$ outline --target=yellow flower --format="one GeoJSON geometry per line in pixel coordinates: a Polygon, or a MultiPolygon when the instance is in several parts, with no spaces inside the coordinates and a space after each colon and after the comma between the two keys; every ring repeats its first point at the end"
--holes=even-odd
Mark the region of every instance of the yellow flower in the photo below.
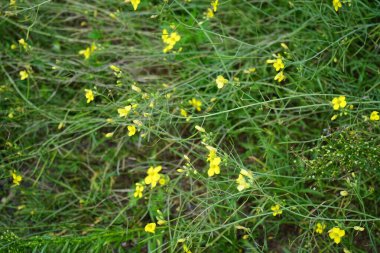
{"type": "Polygon", "coordinates": [[[211,148],[208,156],[207,161],[209,161],[209,163],[208,176],[211,177],[217,174],[220,174],[220,169],[219,165],[221,161],[221,158],[216,155],[216,149],[212,148],[211,148]]]}
{"type": "Polygon", "coordinates": [[[119,117],[127,117],[130,112],[132,108],[132,106],[130,105],[128,106],[123,107],[125,108],[120,108],[118,109],[119,117]]]}
{"type": "Polygon", "coordinates": [[[94,100],[94,94],[92,90],[90,89],[85,89],[85,96],[87,100],[87,103],[89,103],[94,100]]]}
{"type": "Polygon", "coordinates": [[[131,4],[133,5],[134,11],[136,11],[138,7],[138,5],[139,5],[141,1],[139,0],[130,0],[131,4]]]}
{"type": "Polygon", "coordinates": [[[214,17],[214,13],[212,9],[210,8],[207,9],[206,17],[209,19],[214,17]]]}
{"type": "Polygon", "coordinates": [[[95,44],[96,43],[92,43],[92,44],[89,48],[88,46],[85,50],[81,50],[77,53],[80,55],[83,55],[86,60],[89,58],[90,58],[91,55],[97,48],[95,44]]]}
{"type": "Polygon", "coordinates": [[[145,232],[151,233],[155,233],[156,225],[156,223],[148,223],[145,227],[145,232]]]}
{"type": "Polygon", "coordinates": [[[322,234],[324,230],[326,227],[327,226],[323,223],[317,223],[315,229],[316,232],[320,234],[322,234]]]}
{"type": "Polygon", "coordinates": [[[281,82],[286,78],[283,72],[284,71],[280,71],[274,78],[274,80],[278,80],[276,81],[281,82]]]}
{"type": "Polygon", "coordinates": [[[333,239],[336,244],[339,244],[341,242],[341,238],[345,235],[345,231],[337,227],[335,227],[333,228],[328,231],[329,235],[330,238],[333,239]]]}
{"type": "Polygon", "coordinates": [[[187,114],[186,110],[182,109],[180,109],[180,112],[181,116],[186,117],[188,116],[188,112],[187,114]]]}
{"type": "Polygon", "coordinates": [[[22,176],[17,174],[14,170],[12,173],[13,183],[13,185],[16,186],[20,185],[20,183],[22,180],[22,176]]]}
{"type": "Polygon", "coordinates": [[[25,41],[24,39],[19,39],[18,41],[19,45],[23,47],[25,49],[23,50],[28,50],[29,49],[29,45],[25,41]]]}
{"type": "Polygon", "coordinates": [[[140,198],[142,197],[142,193],[144,189],[144,186],[142,184],[138,183],[134,184],[136,185],[136,188],[134,193],[134,197],[136,198],[140,198]]]}
{"type": "Polygon", "coordinates": [[[241,191],[250,187],[250,186],[245,179],[245,177],[241,174],[240,173],[237,179],[236,180],[237,185],[238,184],[237,188],[240,192],[241,191]]]}
{"type": "Polygon", "coordinates": [[[211,6],[213,7],[213,12],[216,12],[218,7],[218,0],[215,0],[211,2],[211,6]]]}
{"type": "Polygon", "coordinates": [[[282,59],[281,55],[278,55],[278,58],[274,60],[267,60],[266,62],[269,64],[273,64],[273,68],[274,67],[276,71],[280,71],[280,70],[285,68],[285,66],[282,59]]]}
{"type": "Polygon", "coordinates": [[[281,208],[279,204],[277,204],[273,206],[272,205],[271,209],[273,212],[273,216],[281,215],[283,211],[282,212],[281,208]]]}
{"type": "Polygon", "coordinates": [[[20,78],[22,80],[24,80],[28,78],[29,76],[28,72],[24,70],[23,70],[19,72],[20,78]]]}
{"type": "Polygon", "coordinates": [[[151,187],[152,188],[153,188],[158,184],[156,183],[160,180],[161,176],[159,173],[162,169],[162,166],[158,166],[154,167],[150,167],[147,172],[147,175],[144,180],[145,184],[149,185],[150,183],[151,187]]]}
{"type": "Polygon", "coordinates": [[[248,171],[244,169],[241,169],[241,170],[237,179],[236,178],[236,183],[238,184],[237,188],[240,192],[241,191],[250,187],[252,185],[245,179],[247,178],[251,180],[253,179],[253,177],[252,172],[248,171]]]}
{"type": "Polygon", "coordinates": [[[193,99],[189,101],[189,104],[193,106],[197,111],[201,111],[202,102],[196,99],[197,98],[191,98],[193,99]]]}
{"type": "Polygon", "coordinates": [[[228,83],[228,80],[226,79],[221,75],[219,75],[218,77],[217,75],[216,81],[215,79],[218,89],[222,89],[224,86],[225,85],[228,83]]]}
{"type": "Polygon", "coordinates": [[[340,191],[340,195],[344,197],[348,196],[348,192],[346,191],[340,191]]]}
{"type": "Polygon", "coordinates": [[[334,115],[331,117],[331,121],[333,121],[337,119],[338,117],[338,115],[334,115]]]}
{"type": "Polygon", "coordinates": [[[379,112],[377,111],[373,111],[370,115],[370,120],[373,121],[379,121],[380,119],[379,112]]]}
{"type": "Polygon", "coordinates": [[[175,45],[181,38],[181,37],[177,32],[173,32],[169,34],[167,30],[165,29],[163,29],[162,34],[162,39],[166,46],[163,51],[165,53],[166,53],[173,49],[175,45]]]}
{"type": "Polygon", "coordinates": [[[134,125],[130,125],[126,128],[128,128],[128,136],[132,136],[135,135],[136,131],[136,127],[134,125]]]}
{"type": "Polygon", "coordinates": [[[121,69],[118,67],[114,65],[110,65],[109,67],[111,67],[109,68],[115,72],[121,72],[121,69]]]}
{"type": "Polygon", "coordinates": [[[345,96],[338,96],[340,97],[336,97],[332,99],[332,103],[331,101],[334,110],[340,110],[338,109],[343,108],[347,105],[346,98],[345,96]]]}
{"type": "Polygon", "coordinates": [[[336,12],[338,12],[339,8],[343,7],[342,6],[342,2],[341,4],[340,0],[333,0],[333,5],[336,12]]]}

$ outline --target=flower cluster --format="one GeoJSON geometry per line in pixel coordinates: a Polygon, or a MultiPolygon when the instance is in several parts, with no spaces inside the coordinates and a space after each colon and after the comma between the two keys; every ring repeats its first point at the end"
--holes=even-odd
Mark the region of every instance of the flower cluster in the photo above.
{"type": "Polygon", "coordinates": [[[136,11],[138,7],[139,3],[140,5],[140,0],[130,0],[131,3],[133,7],[134,11],[136,11]]]}
{"type": "Polygon", "coordinates": [[[181,38],[181,36],[176,32],[172,32],[169,34],[167,30],[168,29],[163,29],[162,34],[162,39],[163,41],[166,45],[164,49],[163,50],[164,53],[167,53],[173,49],[175,45],[181,38]]]}
{"type": "Polygon", "coordinates": [[[87,100],[87,103],[89,103],[94,100],[94,94],[92,90],[90,89],[85,89],[85,96],[87,100]]]}
{"type": "Polygon", "coordinates": [[[218,8],[219,1],[217,0],[215,0],[211,2],[211,7],[207,9],[206,17],[209,19],[214,17],[214,15],[216,12],[218,8]]]}
{"type": "MultiPolygon", "coordinates": [[[[157,184],[162,176],[162,175],[158,173],[162,170],[162,166],[158,166],[154,167],[152,166],[148,169],[147,174],[147,175],[144,180],[145,184],[150,185],[151,185],[151,189],[152,188],[156,187],[157,184]]],[[[163,183],[165,183],[164,181],[163,183]]]]}
{"type": "Polygon", "coordinates": [[[21,185],[20,184],[22,180],[22,176],[18,174],[14,171],[12,172],[13,184],[15,186],[21,185]]]}
{"type": "Polygon", "coordinates": [[[217,85],[218,89],[222,89],[228,82],[227,78],[226,80],[222,75],[221,75],[217,76],[217,77],[215,81],[217,85]]]}
{"type": "Polygon", "coordinates": [[[251,181],[253,180],[253,176],[251,171],[248,171],[242,168],[237,179],[236,178],[236,182],[238,185],[237,187],[238,191],[243,191],[241,190],[247,189],[252,186],[251,181]]]}
{"type": "Polygon", "coordinates": [[[194,107],[197,111],[201,111],[202,102],[201,101],[196,99],[197,98],[192,98],[189,102],[190,105],[194,107]]]}
{"type": "Polygon", "coordinates": [[[280,55],[282,54],[275,55],[276,57],[276,59],[270,59],[266,61],[268,64],[272,64],[276,71],[278,72],[274,78],[275,81],[281,82],[286,79],[286,75],[285,77],[283,70],[285,67],[283,60],[283,57],[280,55]]]}
{"type": "Polygon", "coordinates": [[[283,211],[282,212],[281,208],[279,204],[277,204],[271,207],[271,208],[273,216],[281,215],[283,211]]]}
{"type": "Polygon", "coordinates": [[[85,60],[89,59],[92,54],[97,48],[98,47],[94,44],[96,43],[92,43],[92,45],[83,50],[81,50],[77,53],[80,55],[83,55],[85,59],[85,60]]]}
{"type": "Polygon", "coordinates": [[[220,174],[220,168],[221,158],[217,156],[215,148],[208,146],[209,152],[207,160],[209,163],[208,176],[211,177],[215,175],[220,174]]]}

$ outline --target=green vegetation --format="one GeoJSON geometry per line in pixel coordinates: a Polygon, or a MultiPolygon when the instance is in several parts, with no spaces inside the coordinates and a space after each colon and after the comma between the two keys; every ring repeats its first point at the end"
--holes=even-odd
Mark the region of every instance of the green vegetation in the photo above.
{"type": "Polygon", "coordinates": [[[121,0],[94,1],[4,0],[0,7],[0,170],[0,252],[353,252],[379,252],[380,242],[379,216],[380,152],[380,56],[380,0],[238,1],[132,1],[136,11],[130,2],[121,0]]]}

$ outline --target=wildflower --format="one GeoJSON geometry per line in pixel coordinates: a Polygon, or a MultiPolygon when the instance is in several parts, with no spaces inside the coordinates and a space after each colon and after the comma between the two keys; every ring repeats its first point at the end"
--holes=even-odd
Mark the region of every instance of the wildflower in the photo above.
{"type": "Polygon", "coordinates": [[[285,66],[282,59],[281,55],[278,55],[278,58],[274,60],[269,60],[265,61],[269,64],[272,64],[273,62],[273,67],[274,67],[276,71],[280,71],[280,70],[285,68],[285,66]]]}
{"type": "Polygon", "coordinates": [[[110,133],[106,133],[105,136],[106,138],[110,138],[113,137],[114,133],[112,132],[108,132],[110,133]]]}
{"type": "Polygon", "coordinates": [[[245,177],[241,174],[240,173],[237,179],[236,180],[237,184],[238,184],[237,188],[240,192],[241,191],[250,187],[250,186],[245,179],[245,177]]]}
{"type": "Polygon", "coordinates": [[[326,227],[327,226],[323,223],[317,223],[315,229],[316,232],[320,234],[322,234],[324,230],[326,227]]]}
{"type": "Polygon", "coordinates": [[[246,181],[246,178],[251,179],[252,181],[253,177],[252,172],[248,171],[244,169],[241,169],[241,170],[237,179],[236,178],[236,183],[238,184],[237,188],[240,192],[241,191],[250,187],[252,185],[246,181]]]}
{"type": "Polygon", "coordinates": [[[180,112],[181,116],[186,117],[188,116],[188,112],[187,114],[186,110],[182,109],[180,109],[180,112]]]}
{"type": "Polygon", "coordinates": [[[213,12],[216,12],[218,7],[218,3],[219,5],[218,0],[215,0],[211,2],[211,6],[213,7],[213,12]]]}
{"type": "Polygon", "coordinates": [[[228,83],[228,80],[226,79],[221,75],[219,75],[218,77],[217,75],[216,81],[215,79],[218,89],[222,89],[224,86],[225,85],[228,83]]]}
{"type": "Polygon", "coordinates": [[[208,171],[208,176],[211,177],[215,175],[216,174],[220,174],[220,169],[219,165],[221,161],[221,158],[217,156],[216,151],[216,149],[212,148],[208,149],[210,150],[207,160],[210,163],[208,171]]]}
{"type": "Polygon", "coordinates": [[[364,228],[359,226],[354,226],[354,230],[359,231],[364,231],[364,228]]]}
{"type": "Polygon", "coordinates": [[[272,205],[271,209],[273,212],[273,216],[281,215],[283,211],[282,212],[281,208],[279,204],[277,204],[273,206],[272,205]]]}
{"type": "Polygon", "coordinates": [[[151,233],[155,233],[156,225],[156,223],[148,223],[145,227],[145,229],[144,227],[145,232],[151,233]]]}
{"type": "Polygon", "coordinates": [[[81,50],[77,53],[80,55],[83,55],[86,61],[89,57],[90,58],[91,55],[97,48],[95,44],[96,43],[92,43],[92,44],[89,48],[88,46],[85,50],[81,50]]]}
{"type": "Polygon", "coordinates": [[[210,8],[208,8],[206,13],[206,17],[209,19],[214,17],[214,13],[212,9],[210,8]]]}
{"type": "Polygon", "coordinates": [[[132,136],[135,135],[136,131],[136,127],[134,125],[130,125],[126,128],[128,128],[128,136],[132,136]]]}
{"type": "Polygon", "coordinates": [[[343,7],[342,6],[342,2],[341,4],[340,0],[333,0],[333,5],[336,12],[338,12],[339,8],[343,7]]]}
{"type": "Polygon", "coordinates": [[[12,173],[13,183],[13,185],[16,186],[20,185],[20,183],[22,180],[22,176],[17,174],[14,170],[12,173]]]}
{"type": "Polygon", "coordinates": [[[24,80],[28,78],[29,76],[28,72],[25,70],[23,70],[19,72],[20,78],[20,80],[24,80]]]}
{"type": "Polygon", "coordinates": [[[344,197],[348,196],[348,192],[346,191],[340,191],[340,195],[344,197]]]}
{"type": "Polygon", "coordinates": [[[144,186],[142,184],[138,183],[135,184],[136,186],[134,194],[134,197],[137,198],[142,198],[142,193],[144,189],[144,186]]]}
{"type": "Polygon", "coordinates": [[[85,96],[87,100],[87,103],[89,103],[94,100],[94,94],[92,90],[90,89],[85,89],[85,96]]]}
{"type": "Polygon", "coordinates": [[[343,108],[347,105],[346,98],[345,96],[338,96],[340,97],[336,97],[332,99],[332,103],[331,101],[334,110],[340,110],[338,109],[343,108]]]}
{"type": "MultiPolygon", "coordinates": [[[[131,3],[133,7],[134,11],[136,11],[138,7],[138,5],[139,5],[141,1],[139,0],[130,0],[131,3]]],[[[128,2],[130,1],[126,1],[124,2],[128,2]]]]}
{"type": "Polygon", "coordinates": [[[14,50],[18,49],[17,48],[17,44],[13,43],[11,45],[11,49],[14,50]]]}
{"type": "Polygon", "coordinates": [[[201,111],[202,102],[196,99],[197,98],[191,98],[193,99],[189,101],[189,104],[193,106],[197,111],[201,111]]]}
{"type": "Polygon", "coordinates": [[[379,112],[377,111],[373,111],[370,115],[370,120],[373,121],[379,121],[380,119],[379,112]]]}
{"type": "Polygon", "coordinates": [[[128,116],[129,112],[131,111],[132,107],[131,105],[127,106],[123,107],[125,108],[120,108],[118,109],[119,117],[124,117],[128,116]]]}
{"type": "Polygon", "coordinates": [[[337,227],[335,227],[333,228],[328,231],[329,235],[330,238],[333,239],[336,244],[339,244],[341,242],[341,238],[345,235],[345,231],[337,227]]]}
{"type": "Polygon", "coordinates": [[[158,166],[154,167],[150,167],[147,172],[147,176],[144,180],[147,185],[151,184],[151,188],[153,188],[158,184],[156,183],[160,180],[161,176],[159,173],[162,169],[162,166],[158,166]]]}
{"type": "Polygon", "coordinates": [[[337,119],[338,117],[338,115],[334,115],[331,117],[331,121],[333,121],[337,119]]]}
{"type": "Polygon", "coordinates": [[[281,82],[286,78],[283,72],[284,71],[280,71],[274,78],[274,80],[278,80],[276,81],[281,82]]]}
{"type": "Polygon", "coordinates": [[[163,50],[164,53],[166,53],[173,49],[175,45],[181,38],[181,37],[177,32],[173,32],[169,34],[167,30],[168,29],[163,29],[162,34],[162,39],[166,46],[163,50]]]}
{"type": "Polygon", "coordinates": [[[29,48],[29,46],[27,42],[23,39],[19,39],[18,41],[19,45],[23,47],[25,49],[23,50],[28,50],[29,48]]]}

